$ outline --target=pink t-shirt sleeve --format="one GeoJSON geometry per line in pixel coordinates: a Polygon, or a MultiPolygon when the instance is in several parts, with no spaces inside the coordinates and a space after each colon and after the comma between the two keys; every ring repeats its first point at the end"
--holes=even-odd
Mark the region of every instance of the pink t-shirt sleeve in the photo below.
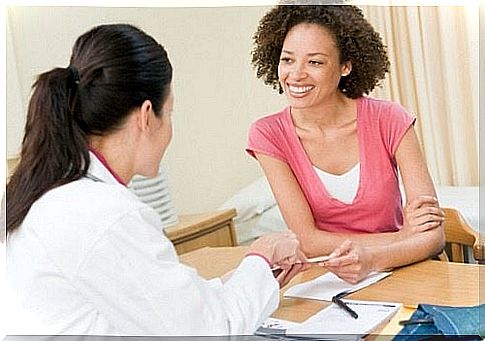
{"type": "Polygon", "coordinates": [[[395,103],[391,103],[388,112],[383,112],[380,117],[381,136],[382,136],[387,149],[391,156],[395,156],[396,151],[399,146],[402,139],[408,130],[415,122],[416,118],[407,111],[400,105],[395,103]]]}
{"type": "Polygon", "coordinates": [[[246,152],[253,157],[255,157],[255,153],[259,153],[274,157],[284,162],[288,162],[281,147],[282,143],[279,139],[276,127],[272,125],[270,120],[260,119],[252,124],[249,130],[247,147],[246,148],[246,152]]]}

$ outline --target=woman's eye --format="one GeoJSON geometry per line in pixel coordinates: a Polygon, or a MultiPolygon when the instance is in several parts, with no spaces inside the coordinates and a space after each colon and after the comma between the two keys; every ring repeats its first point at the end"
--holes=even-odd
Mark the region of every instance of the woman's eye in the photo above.
{"type": "Polygon", "coordinates": [[[280,61],[286,63],[288,63],[292,60],[288,57],[282,57],[281,56],[280,61]]]}
{"type": "Polygon", "coordinates": [[[323,63],[323,62],[315,60],[310,60],[310,61],[309,63],[313,65],[322,65],[323,63]]]}

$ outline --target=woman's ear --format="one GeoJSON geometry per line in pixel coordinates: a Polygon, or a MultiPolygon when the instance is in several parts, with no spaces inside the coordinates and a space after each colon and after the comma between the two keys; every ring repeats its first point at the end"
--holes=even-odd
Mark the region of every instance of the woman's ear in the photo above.
{"type": "Polygon", "coordinates": [[[341,69],[341,76],[343,76],[344,77],[349,75],[352,69],[352,65],[350,61],[346,61],[348,62],[343,63],[341,69]]]}
{"type": "Polygon", "coordinates": [[[138,127],[143,131],[147,130],[151,122],[151,115],[153,115],[153,107],[151,101],[147,100],[145,100],[140,107],[136,110],[137,120],[138,127]]]}

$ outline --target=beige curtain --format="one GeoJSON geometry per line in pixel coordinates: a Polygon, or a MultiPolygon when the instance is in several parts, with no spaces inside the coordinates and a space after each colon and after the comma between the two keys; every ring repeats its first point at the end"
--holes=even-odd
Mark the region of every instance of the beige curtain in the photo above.
{"type": "Polygon", "coordinates": [[[367,18],[381,35],[388,49],[391,66],[390,72],[382,88],[376,89],[371,95],[377,97],[390,99],[399,102],[417,116],[416,130],[420,139],[431,174],[436,184],[443,185],[478,185],[478,130],[478,84],[479,80],[478,65],[478,44],[479,34],[478,7],[449,7],[443,6],[423,7],[361,6],[367,18]]]}

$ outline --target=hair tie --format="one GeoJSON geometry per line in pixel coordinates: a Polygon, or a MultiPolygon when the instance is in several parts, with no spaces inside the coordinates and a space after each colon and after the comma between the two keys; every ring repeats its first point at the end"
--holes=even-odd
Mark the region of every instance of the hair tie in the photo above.
{"type": "Polygon", "coordinates": [[[68,74],[67,82],[68,90],[68,104],[69,110],[73,115],[75,104],[78,87],[80,80],[79,70],[74,66],[69,65],[67,68],[68,74]]]}
{"type": "Polygon", "coordinates": [[[69,73],[68,78],[68,84],[70,88],[76,88],[78,85],[80,81],[80,79],[79,70],[74,66],[69,65],[67,69],[69,73]]]}

